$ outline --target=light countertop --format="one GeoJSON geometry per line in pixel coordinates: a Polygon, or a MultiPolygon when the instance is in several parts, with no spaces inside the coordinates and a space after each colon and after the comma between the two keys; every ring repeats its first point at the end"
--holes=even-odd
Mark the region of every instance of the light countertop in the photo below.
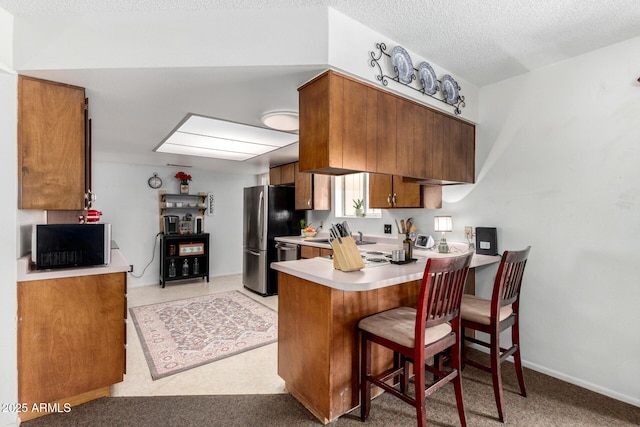
{"type": "Polygon", "coordinates": [[[55,269],[39,270],[31,269],[31,254],[27,254],[17,260],[17,281],[20,282],[52,279],[93,275],[114,273],[121,272],[127,272],[130,266],[119,249],[111,249],[111,261],[109,265],[75,268],[55,269]]]}
{"type": "MultiPolygon", "coordinates": [[[[414,258],[419,258],[416,262],[402,265],[390,264],[367,267],[359,271],[345,272],[333,268],[333,261],[323,258],[315,258],[271,263],[271,267],[278,271],[336,289],[351,291],[366,291],[411,281],[422,280],[427,258],[436,257],[448,257],[457,256],[467,251],[467,244],[448,242],[453,252],[446,254],[441,254],[436,251],[419,249],[414,249],[414,258]]],[[[398,247],[396,238],[384,238],[365,236],[364,240],[376,241],[375,244],[362,245],[357,248],[362,252],[373,251],[389,252],[398,247]]],[[[278,237],[274,240],[285,242],[324,248],[332,248],[328,243],[310,242],[306,238],[294,236],[292,237],[278,237]]],[[[471,263],[471,268],[500,262],[500,256],[493,256],[474,254],[471,263]]]]}

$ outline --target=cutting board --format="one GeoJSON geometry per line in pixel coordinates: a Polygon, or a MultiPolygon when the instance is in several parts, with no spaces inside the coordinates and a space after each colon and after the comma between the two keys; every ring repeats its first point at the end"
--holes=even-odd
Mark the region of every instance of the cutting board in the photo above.
{"type": "Polygon", "coordinates": [[[347,272],[361,270],[364,266],[364,262],[352,237],[348,236],[349,237],[342,237],[341,240],[336,239],[331,242],[331,245],[333,249],[334,268],[347,272]]]}

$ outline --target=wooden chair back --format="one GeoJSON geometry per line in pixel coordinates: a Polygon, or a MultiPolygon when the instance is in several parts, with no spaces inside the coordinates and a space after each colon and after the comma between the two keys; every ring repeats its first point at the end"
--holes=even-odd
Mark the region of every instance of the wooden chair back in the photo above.
{"type": "Polygon", "coordinates": [[[517,313],[522,280],[529,253],[531,247],[529,246],[523,250],[513,251],[504,251],[495,280],[492,297],[491,312],[491,317],[497,320],[500,308],[509,305],[513,305],[513,311],[517,313]]]}
{"type": "Polygon", "coordinates": [[[417,307],[415,330],[416,348],[424,348],[424,329],[457,319],[459,315],[462,296],[464,289],[473,252],[469,252],[465,255],[453,258],[429,258],[427,262],[422,280],[417,307]]]}

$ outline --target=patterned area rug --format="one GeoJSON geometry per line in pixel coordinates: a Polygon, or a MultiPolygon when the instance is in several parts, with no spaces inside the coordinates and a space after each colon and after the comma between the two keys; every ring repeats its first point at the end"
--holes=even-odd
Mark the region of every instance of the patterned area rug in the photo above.
{"type": "Polygon", "coordinates": [[[155,380],[277,341],[277,312],[236,290],[212,295],[131,308],[130,312],[144,351],[153,380],[155,380]]]}

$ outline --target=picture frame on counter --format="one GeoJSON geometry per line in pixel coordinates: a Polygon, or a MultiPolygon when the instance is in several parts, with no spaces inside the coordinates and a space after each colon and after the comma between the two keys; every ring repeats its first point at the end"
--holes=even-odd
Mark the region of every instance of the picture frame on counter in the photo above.
{"type": "Polygon", "coordinates": [[[204,243],[179,243],[179,251],[178,249],[179,256],[200,255],[204,254],[204,243]]]}

